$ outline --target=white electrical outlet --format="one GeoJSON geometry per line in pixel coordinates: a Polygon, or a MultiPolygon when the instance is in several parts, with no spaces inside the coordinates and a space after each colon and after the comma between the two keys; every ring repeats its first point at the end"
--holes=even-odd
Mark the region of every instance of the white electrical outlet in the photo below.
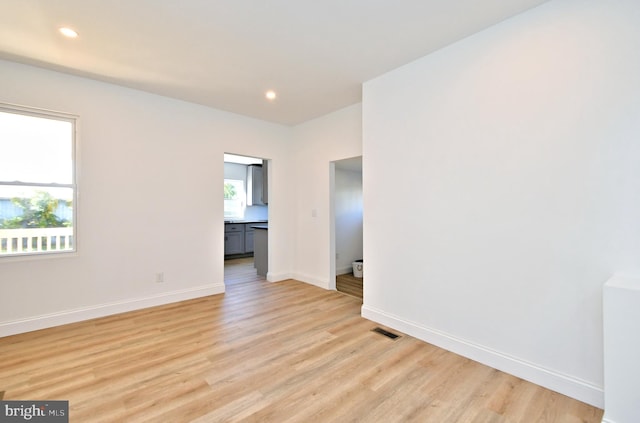
{"type": "Polygon", "coordinates": [[[155,279],[156,283],[163,283],[164,281],[164,273],[162,272],[158,272],[160,273],[156,273],[156,277],[155,279]]]}

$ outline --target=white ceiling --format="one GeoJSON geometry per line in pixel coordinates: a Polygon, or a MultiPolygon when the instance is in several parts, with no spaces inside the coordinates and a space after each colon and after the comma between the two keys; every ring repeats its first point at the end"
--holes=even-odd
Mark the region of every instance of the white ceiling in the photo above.
{"type": "Polygon", "coordinates": [[[361,101],[361,83],[400,66],[521,12],[541,4],[548,0],[180,0],[0,0],[0,58],[35,65],[118,84],[286,125],[293,125],[361,101]],[[80,34],[76,40],[64,39],[56,30],[63,25],[72,27],[80,34]],[[265,101],[264,91],[274,89],[279,95],[274,102],[265,101]]]}

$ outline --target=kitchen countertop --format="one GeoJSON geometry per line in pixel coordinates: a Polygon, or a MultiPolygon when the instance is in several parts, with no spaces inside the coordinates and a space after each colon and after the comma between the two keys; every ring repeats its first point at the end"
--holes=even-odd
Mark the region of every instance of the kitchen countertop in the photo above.
{"type": "Polygon", "coordinates": [[[225,220],[224,223],[227,224],[242,224],[261,223],[266,223],[269,221],[267,220],[225,220]]]}

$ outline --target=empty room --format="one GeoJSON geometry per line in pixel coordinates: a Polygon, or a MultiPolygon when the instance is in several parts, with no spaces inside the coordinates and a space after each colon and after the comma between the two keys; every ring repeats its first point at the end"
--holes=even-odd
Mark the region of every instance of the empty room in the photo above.
{"type": "Polygon", "coordinates": [[[585,422],[630,423],[640,421],[640,195],[640,3],[634,0],[435,0],[387,2],[366,0],[200,1],[2,0],[0,30],[0,421],[165,422],[585,422]],[[357,296],[335,289],[340,273],[359,283],[357,296]]]}

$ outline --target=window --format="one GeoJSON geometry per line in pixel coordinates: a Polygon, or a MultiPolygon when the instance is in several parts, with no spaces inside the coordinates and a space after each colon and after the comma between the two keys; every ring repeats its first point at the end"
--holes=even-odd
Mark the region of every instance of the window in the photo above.
{"type": "Polygon", "coordinates": [[[76,195],[75,168],[75,134],[76,118],[71,116],[0,105],[0,257],[75,251],[75,201],[76,195]]]}
{"type": "Polygon", "coordinates": [[[224,218],[241,219],[244,217],[246,202],[246,194],[243,180],[229,179],[224,179],[224,218]]]}

